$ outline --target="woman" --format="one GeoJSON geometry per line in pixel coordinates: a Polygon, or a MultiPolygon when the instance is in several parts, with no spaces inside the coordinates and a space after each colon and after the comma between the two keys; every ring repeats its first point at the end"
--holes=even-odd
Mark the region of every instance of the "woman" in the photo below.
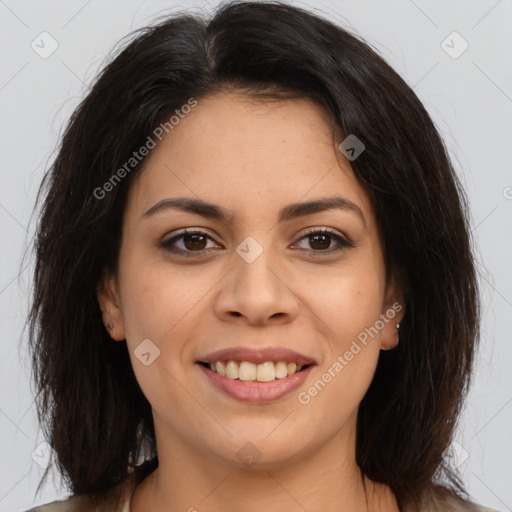
{"type": "Polygon", "coordinates": [[[74,496],[33,510],[142,511],[292,510],[325,511],[435,511],[477,510],[445,457],[469,382],[478,332],[479,309],[465,198],[435,126],[411,89],[374,51],[346,31],[303,10],[278,3],[241,2],[223,6],[209,22],[192,16],[173,17],[143,31],[108,64],[69,122],[58,155],[41,189],[42,211],[38,228],[34,302],[30,318],[35,377],[40,394],[39,414],[60,471],[74,496]]]}

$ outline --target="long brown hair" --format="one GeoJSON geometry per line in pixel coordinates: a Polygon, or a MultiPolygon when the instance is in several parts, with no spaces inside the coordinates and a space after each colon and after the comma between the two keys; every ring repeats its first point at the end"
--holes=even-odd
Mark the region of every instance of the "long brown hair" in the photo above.
{"type": "Polygon", "coordinates": [[[468,384],[478,336],[479,306],[466,199],[437,130],[417,96],[387,63],[365,43],[342,28],[307,11],[277,2],[236,2],[221,6],[210,20],[188,15],[172,16],[142,30],[110,60],[68,122],[57,156],[42,183],[38,200],[42,207],[37,228],[34,294],[29,323],[39,419],[56,454],[58,468],[74,494],[91,495],[114,488],[143,458],[158,463],[151,409],[134,376],[125,344],[109,342],[96,299],[96,287],[103,272],[115,272],[119,253],[122,219],[127,195],[134,177],[143,169],[144,160],[100,198],[98,191],[164,121],[189,100],[231,88],[255,98],[308,97],[324,107],[343,135],[356,134],[367,148],[351,165],[360,183],[370,191],[383,242],[387,272],[402,275],[406,313],[400,328],[399,348],[381,354],[375,377],[359,408],[356,459],[363,474],[392,488],[401,507],[416,507],[441,479],[453,495],[467,496],[457,475],[442,456],[450,443],[468,384]]]}

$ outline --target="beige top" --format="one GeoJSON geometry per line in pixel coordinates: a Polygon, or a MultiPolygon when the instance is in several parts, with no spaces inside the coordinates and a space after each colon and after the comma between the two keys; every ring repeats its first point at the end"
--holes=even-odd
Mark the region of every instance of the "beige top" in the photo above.
{"type": "MultiPolygon", "coordinates": [[[[76,496],[66,499],[35,507],[25,512],[130,512],[130,503],[136,487],[140,481],[144,479],[147,474],[147,470],[142,470],[138,467],[129,477],[109,493],[109,497],[100,503],[102,504],[92,505],[86,496],[76,496]]],[[[463,503],[454,499],[449,502],[444,501],[441,503],[434,499],[431,502],[424,505],[422,512],[497,512],[497,511],[486,508],[471,503],[463,503]]]]}

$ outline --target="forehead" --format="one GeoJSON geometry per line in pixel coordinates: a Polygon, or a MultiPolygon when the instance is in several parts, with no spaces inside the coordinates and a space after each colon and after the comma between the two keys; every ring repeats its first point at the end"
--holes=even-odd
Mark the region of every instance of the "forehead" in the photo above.
{"type": "Polygon", "coordinates": [[[254,100],[240,94],[226,93],[199,99],[196,107],[181,119],[153,150],[147,158],[143,170],[133,184],[129,203],[138,210],[146,209],[162,198],[186,195],[226,205],[229,209],[242,215],[259,214],[281,209],[283,204],[335,195],[341,195],[358,205],[368,218],[372,216],[372,207],[367,193],[358,182],[348,162],[337,149],[340,137],[332,127],[327,112],[311,100],[254,100]]]}

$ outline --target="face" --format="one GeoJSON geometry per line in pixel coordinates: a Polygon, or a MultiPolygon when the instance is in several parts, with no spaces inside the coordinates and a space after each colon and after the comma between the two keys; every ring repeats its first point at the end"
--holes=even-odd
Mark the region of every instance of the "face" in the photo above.
{"type": "Polygon", "coordinates": [[[391,348],[396,342],[395,323],[401,320],[399,291],[393,281],[386,287],[383,254],[374,213],[368,194],[358,183],[347,160],[338,149],[325,111],[305,99],[257,103],[235,93],[206,97],[151,151],[144,169],[132,185],[125,212],[117,278],[106,278],[98,296],[104,319],[114,325],[116,339],[125,339],[137,380],[152,407],[158,443],[189,447],[195,454],[229,464],[244,465],[243,455],[261,454],[260,467],[304,458],[325,446],[354,445],[357,408],[372,380],[381,348],[391,348]]]}

